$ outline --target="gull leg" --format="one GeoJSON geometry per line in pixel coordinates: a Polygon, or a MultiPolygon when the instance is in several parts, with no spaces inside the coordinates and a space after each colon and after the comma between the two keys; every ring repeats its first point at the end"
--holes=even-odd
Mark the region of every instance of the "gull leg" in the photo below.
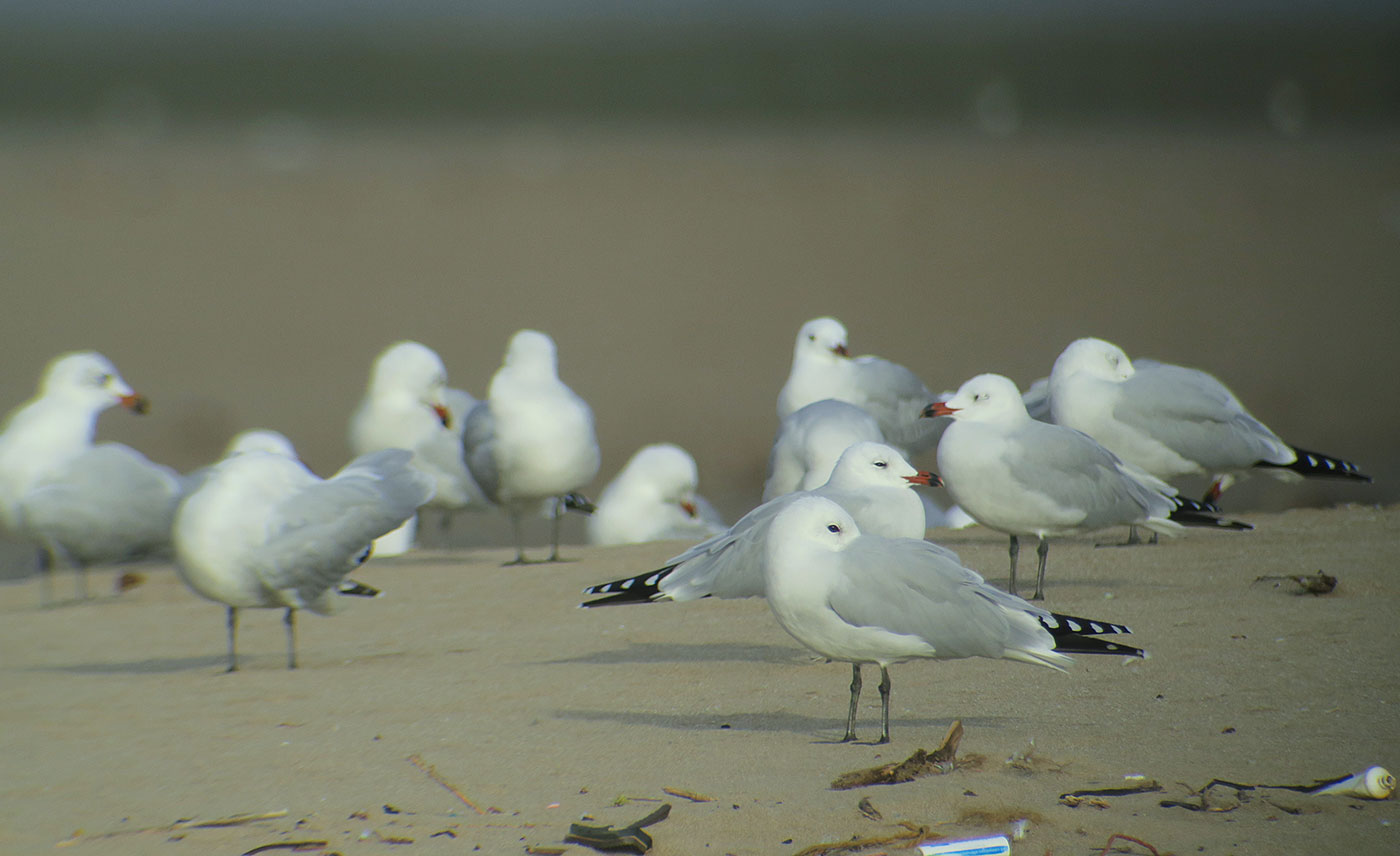
{"type": "Polygon", "coordinates": [[[554,511],[552,523],[552,551],[548,561],[553,562],[560,562],[559,548],[561,521],[564,510],[564,499],[561,497],[554,497],[554,511]]]}
{"type": "Polygon", "coordinates": [[[1017,562],[1019,551],[1019,538],[1015,535],[1010,535],[1009,549],[1010,563],[1010,574],[1008,588],[1009,594],[1016,595],[1016,574],[1017,562]]]}
{"type": "Polygon", "coordinates": [[[228,665],[226,672],[233,672],[238,670],[236,655],[235,639],[237,620],[237,608],[230,606],[227,610],[228,652],[228,665]]]}
{"type": "Polygon", "coordinates": [[[1035,591],[1030,600],[1043,600],[1045,595],[1043,591],[1047,559],[1048,555],[1048,541],[1044,536],[1040,536],[1037,549],[1038,563],[1037,582],[1035,591]]]}
{"type": "Polygon", "coordinates": [[[876,744],[885,744],[890,742],[890,702],[891,682],[887,667],[881,665],[881,681],[878,687],[882,703],[882,734],[876,744]]]}
{"type": "Polygon", "coordinates": [[[284,623],[286,627],[288,650],[288,669],[296,669],[297,665],[295,647],[295,610],[290,607],[286,609],[284,616],[284,623]]]}
{"type": "Polygon", "coordinates": [[[515,559],[506,563],[505,566],[521,565],[528,564],[524,554],[524,536],[522,516],[515,511],[511,511],[510,514],[517,547],[517,555],[515,559]]]}
{"type": "Polygon", "coordinates": [[[53,562],[50,553],[45,549],[40,549],[37,555],[37,566],[40,577],[40,607],[47,607],[52,606],[53,593],[52,588],[53,562]]]}
{"type": "Polygon", "coordinates": [[[850,742],[855,740],[854,726],[856,717],[859,696],[861,691],[862,683],[861,667],[859,663],[852,663],[852,681],[850,685],[850,698],[846,731],[840,742],[850,742]]]}

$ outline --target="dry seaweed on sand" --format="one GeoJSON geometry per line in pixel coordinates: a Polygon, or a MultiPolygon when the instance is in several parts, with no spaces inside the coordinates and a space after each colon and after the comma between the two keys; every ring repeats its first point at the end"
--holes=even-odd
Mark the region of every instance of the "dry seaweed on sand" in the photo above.
{"type": "Polygon", "coordinates": [[[1310,594],[1316,596],[1330,594],[1335,590],[1338,583],[1338,578],[1318,570],[1316,574],[1310,575],[1266,575],[1257,577],[1254,582],[1274,582],[1276,589],[1281,582],[1290,582],[1294,583],[1299,587],[1292,592],[1297,595],[1310,594]]]}
{"type": "Polygon", "coordinates": [[[642,828],[660,822],[669,816],[671,805],[667,802],[643,818],[624,827],[615,828],[610,825],[597,825],[578,823],[571,824],[564,840],[571,843],[577,843],[603,851],[630,850],[639,853],[645,853],[653,846],[653,840],[642,828]]]}
{"type": "Polygon", "coordinates": [[[957,750],[963,735],[963,727],[960,720],[954,720],[941,744],[931,753],[919,748],[904,761],[843,773],[833,780],[830,788],[839,790],[878,784],[896,784],[910,781],[923,776],[947,773],[959,767],[973,766],[981,762],[980,756],[969,756],[961,761],[957,759],[957,750]]]}

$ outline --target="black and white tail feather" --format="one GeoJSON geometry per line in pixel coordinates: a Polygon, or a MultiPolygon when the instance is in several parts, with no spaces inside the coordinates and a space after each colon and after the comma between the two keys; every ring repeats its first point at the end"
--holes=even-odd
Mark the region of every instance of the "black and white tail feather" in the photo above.
{"type": "Polygon", "coordinates": [[[345,579],[338,584],[337,593],[343,595],[365,597],[377,597],[382,594],[381,590],[375,588],[371,586],[349,579],[345,579]]]}
{"type": "Polygon", "coordinates": [[[1297,460],[1289,464],[1277,464],[1262,462],[1255,464],[1256,468],[1289,470],[1302,476],[1309,477],[1338,478],[1361,481],[1367,483],[1373,482],[1371,477],[1361,472],[1357,464],[1320,453],[1297,448],[1293,448],[1297,460]]]}
{"type": "Polygon", "coordinates": [[[598,599],[581,603],[580,606],[587,607],[655,602],[669,599],[660,589],[660,582],[675,569],[676,565],[672,565],[627,578],[587,587],[582,591],[586,595],[606,595],[598,599]]]}
{"type": "Polygon", "coordinates": [[[1142,649],[1095,637],[1102,635],[1123,635],[1133,633],[1128,626],[1061,614],[1051,613],[1048,618],[1038,617],[1039,623],[1051,634],[1055,641],[1054,651],[1067,654],[1112,654],[1141,658],[1147,656],[1142,649]]]}
{"type": "Polygon", "coordinates": [[[1168,515],[1168,519],[1181,525],[1245,531],[1254,529],[1253,525],[1245,522],[1220,517],[1219,508],[1211,502],[1200,502],[1181,496],[1171,496],[1170,499],[1177,507],[1168,515]]]}

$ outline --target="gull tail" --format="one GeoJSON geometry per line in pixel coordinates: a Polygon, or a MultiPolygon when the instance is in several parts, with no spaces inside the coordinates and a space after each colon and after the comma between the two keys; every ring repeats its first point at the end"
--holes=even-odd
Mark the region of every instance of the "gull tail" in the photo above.
{"type": "Polygon", "coordinates": [[[1095,637],[1103,635],[1131,634],[1131,629],[1126,626],[1090,619],[1051,613],[1049,618],[1039,617],[1039,623],[1051,634],[1055,641],[1054,651],[1067,654],[1112,654],[1135,657],[1146,657],[1145,652],[1141,649],[1095,637]]]}
{"type": "Polygon", "coordinates": [[[1211,502],[1199,502],[1180,496],[1168,497],[1177,507],[1168,515],[1168,519],[1184,526],[1204,527],[1240,531],[1252,530],[1254,525],[1244,522],[1220,517],[1218,508],[1211,502]]]}
{"type": "Polygon", "coordinates": [[[574,511],[584,514],[589,515],[593,514],[596,510],[596,505],[585,496],[576,492],[571,492],[562,497],[565,510],[574,511]]]}
{"type": "Polygon", "coordinates": [[[337,590],[339,594],[344,595],[366,597],[379,597],[382,593],[380,590],[373,587],[350,579],[346,579],[339,583],[337,590]]]}
{"type": "Polygon", "coordinates": [[[1320,453],[1294,448],[1296,460],[1289,464],[1277,464],[1262,462],[1255,464],[1256,468],[1289,470],[1302,476],[1349,479],[1369,483],[1373,481],[1371,477],[1361,472],[1357,464],[1320,453]]]}
{"type": "Polygon", "coordinates": [[[660,582],[675,569],[673,565],[632,577],[587,587],[583,590],[585,595],[607,595],[596,600],[584,602],[579,606],[588,607],[653,602],[667,598],[660,589],[660,582]]]}

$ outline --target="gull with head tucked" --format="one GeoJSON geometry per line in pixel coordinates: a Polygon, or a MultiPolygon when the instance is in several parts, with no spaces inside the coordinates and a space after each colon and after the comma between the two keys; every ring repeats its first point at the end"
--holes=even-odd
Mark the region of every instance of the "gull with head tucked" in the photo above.
{"type": "Polygon", "coordinates": [[[1247,411],[1231,391],[1215,377],[1200,370],[1149,360],[1130,360],[1120,347],[1101,339],[1085,338],[1073,342],[1058,356],[1049,379],[1049,406],[1054,422],[1088,434],[1125,461],[1167,481],[1189,475],[1211,476],[1213,483],[1204,501],[1213,504],[1239,474],[1262,471],[1279,478],[1326,477],[1371,482],[1355,463],[1291,446],[1247,411]]]}
{"type": "Polygon", "coordinates": [[[345,578],[370,556],[372,540],[400,525],[433,495],[433,479],[410,464],[411,452],[391,448],[359,457],[329,479],[321,480],[296,459],[257,450],[231,455],[213,466],[198,488],[181,502],[172,530],[178,574],[199,596],[227,606],[228,672],[238,669],[235,640],[239,608],[284,608],[289,668],[296,668],[295,613],[302,608],[323,615],[336,611],[338,594],[376,596],[378,591],[345,578]]]}
{"type": "Polygon", "coordinates": [[[647,445],[635,453],[623,469],[603,491],[587,524],[590,544],[611,545],[667,540],[699,540],[719,534],[727,528],[711,505],[697,493],[698,471],[695,461],[684,449],[669,443],[647,445]]]}

